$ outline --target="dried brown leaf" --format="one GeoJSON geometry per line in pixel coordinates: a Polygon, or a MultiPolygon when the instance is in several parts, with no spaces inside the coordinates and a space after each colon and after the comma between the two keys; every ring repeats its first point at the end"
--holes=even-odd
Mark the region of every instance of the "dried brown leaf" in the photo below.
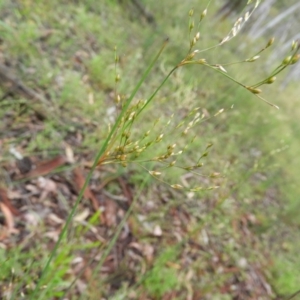
{"type": "MultiPolygon", "coordinates": [[[[73,170],[74,176],[74,180],[75,186],[78,192],[83,188],[85,182],[85,178],[82,172],[79,168],[77,168],[73,170]]],[[[84,197],[90,200],[95,211],[97,211],[99,210],[99,206],[98,201],[96,197],[89,187],[90,186],[87,186],[84,192],[84,197]]],[[[100,214],[100,218],[101,222],[104,222],[102,214],[100,214]]]]}
{"type": "Polygon", "coordinates": [[[45,200],[49,193],[51,193],[56,194],[57,190],[57,186],[55,182],[53,180],[43,177],[39,177],[37,181],[39,188],[40,188],[42,189],[42,193],[40,197],[40,200],[45,200]]]}
{"type": "Polygon", "coordinates": [[[65,164],[66,162],[66,158],[63,156],[58,156],[48,161],[44,161],[38,164],[37,165],[35,169],[26,174],[26,178],[30,177],[34,177],[41,176],[48,174],[54,170],[55,169],[65,164]]]}
{"type": "Polygon", "coordinates": [[[67,160],[70,163],[75,163],[74,153],[73,150],[70,145],[66,144],[65,148],[65,152],[67,160]]]}
{"type": "Polygon", "coordinates": [[[116,203],[114,201],[110,200],[106,200],[104,214],[104,221],[106,225],[110,227],[116,225],[117,221],[116,215],[117,217],[117,211],[118,207],[116,203]]]}
{"type": "Polygon", "coordinates": [[[17,216],[21,214],[20,213],[11,203],[8,197],[6,189],[0,187],[0,204],[1,202],[5,204],[7,208],[11,211],[11,213],[17,216]]]}
{"type": "Polygon", "coordinates": [[[6,228],[4,233],[3,231],[0,235],[0,240],[5,238],[9,236],[13,233],[17,233],[19,232],[15,227],[14,223],[14,219],[13,215],[11,211],[6,204],[3,203],[5,202],[0,202],[0,208],[5,218],[6,224],[6,228]]]}

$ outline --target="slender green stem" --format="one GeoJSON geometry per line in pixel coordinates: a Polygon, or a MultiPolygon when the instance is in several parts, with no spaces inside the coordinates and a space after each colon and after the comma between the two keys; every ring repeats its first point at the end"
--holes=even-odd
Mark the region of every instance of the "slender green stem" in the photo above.
{"type": "MultiPolygon", "coordinates": [[[[223,71],[220,70],[215,67],[208,64],[201,64],[212,69],[226,77],[232,81],[246,89],[250,92],[252,91],[248,90],[247,86],[246,86],[229,75],[223,71]]],[[[251,93],[255,96],[269,105],[278,109],[280,108],[276,105],[268,101],[262,97],[258,94],[251,93]]],[[[196,60],[195,63],[197,64],[196,60]]]]}
{"type": "Polygon", "coordinates": [[[66,222],[54,247],[45,266],[42,271],[41,276],[38,281],[32,294],[31,299],[38,299],[37,294],[44,280],[50,269],[50,265],[56,254],[59,246],[67,232],[67,230],[75,214],[77,208],[82,198],[83,198],[84,192],[87,187],[89,183],[93,173],[98,164],[99,160],[106,150],[109,142],[115,133],[123,117],[131,102],[135,96],[138,91],[160,56],[167,44],[168,40],[166,40],[161,48],[158,53],[148,67],[136,86],[130,96],[127,100],[122,110],[110,132],[96,156],[92,167],[89,172],[87,176],[84,184],[78,196],[72,209],[67,218],[66,222]]]}

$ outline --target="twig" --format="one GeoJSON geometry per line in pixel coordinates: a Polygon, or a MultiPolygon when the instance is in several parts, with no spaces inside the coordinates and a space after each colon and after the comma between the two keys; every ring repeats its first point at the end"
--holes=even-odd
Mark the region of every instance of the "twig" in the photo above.
{"type": "Polygon", "coordinates": [[[290,300],[294,298],[298,295],[300,294],[300,290],[299,290],[293,294],[286,299],[286,300],[290,300]]]}
{"type": "Polygon", "coordinates": [[[0,64],[0,86],[9,93],[21,95],[23,97],[28,100],[35,101],[35,105],[33,109],[38,115],[44,119],[48,119],[51,114],[49,110],[49,103],[44,97],[25,85],[22,81],[17,78],[10,69],[2,64],[0,64]],[[44,108],[47,107],[47,110],[44,108]]]}
{"type": "Polygon", "coordinates": [[[148,23],[152,23],[155,24],[155,19],[153,15],[147,10],[139,0],[132,0],[132,3],[137,7],[140,12],[146,19],[148,23]]]}

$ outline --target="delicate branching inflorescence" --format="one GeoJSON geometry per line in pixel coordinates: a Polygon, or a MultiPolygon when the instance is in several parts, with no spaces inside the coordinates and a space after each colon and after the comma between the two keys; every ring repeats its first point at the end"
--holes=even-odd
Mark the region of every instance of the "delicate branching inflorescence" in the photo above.
{"type": "MultiPolygon", "coordinates": [[[[165,123],[158,119],[154,120],[152,126],[142,133],[135,129],[134,124],[139,122],[139,116],[149,104],[172,74],[178,69],[186,65],[196,65],[209,68],[219,73],[247,90],[257,97],[274,107],[279,108],[261,97],[262,91],[260,87],[265,84],[271,84],[275,82],[277,75],[287,67],[296,63],[300,58],[298,40],[292,43],[291,52],[268,77],[252,85],[247,85],[238,81],[229,75],[225,67],[235,64],[244,63],[252,63],[260,59],[261,54],[275,43],[272,37],[263,48],[250,57],[241,61],[228,63],[219,62],[209,63],[205,57],[197,58],[198,55],[215,48],[222,46],[236,36],[261,2],[258,0],[253,1],[249,0],[245,8],[246,12],[239,17],[227,35],[217,44],[205,49],[195,49],[201,38],[200,29],[203,21],[207,15],[210,1],[202,12],[197,15],[192,8],[189,12],[189,48],[187,54],[169,73],[148,99],[138,101],[132,104],[134,98],[137,92],[166,45],[167,40],[130,96],[126,99],[115,92],[116,103],[120,106],[120,114],[110,134],[110,138],[104,153],[97,164],[116,163],[126,166],[130,163],[136,163],[146,170],[151,176],[175,189],[185,189],[191,191],[199,191],[205,188],[213,189],[218,186],[206,187],[188,186],[177,183],[169,184],[162,179],[163,173],[171,168],[176,168],[194,175],[205,176],[197,172],[203,165],[202,161],[208,154],[212,144],[207,145],[205,149],[191,165],[182,165],[177,161],[189,161],[182,158],[197,137],[193,129],[198,125],[211,117],[206,117],[199,107],[193,109],[179,120],[175,122],[172,114],[165,123]],[[165,143],[168,138],[176,142],[165,143]]],[[[118,57],[115,50],[115,89],[121,77],[117,71],[118,57]]],[[[206,176],[210,178],[220,177],[218,172],[206,176]]],[[[221,109],[212,116],[215,117],[222,113],[225,109],[221,109]]]]}
{"type": "MultiPolygon", "coordinates": [[[[248,62],[249,63],[254,62],[260,58],[260,54],[271,46],[272,46],[274,42],[274,38],[271,38],[268,42],[265,47],[264,47],[254,55],[251,57],[241,61],[228,63],[218,63],[212,64],[207,62],[206,58],[197,59],[196,57],[198,53],[202,53],[217,47],[221,46],[229,41],[238,34],[244,24],[248,20],[260,3],[260,0],[253,1],[249,0],[245,9],[251,4],[253,4],[252,8],[246,11],[243,16],[239,17],[230,31],[227,36],[224,37],[219,44],[213,46],[208,48],[199,50],[199,49],[193,50],[198,40],[196,36],[200,37],[200,33],[197,31],[195,38],[190,40],[190,47],[188,55],[178,64],[178,68],[179,67],[189,64],[194,64],[203,65],[219,72],[232,81],[241,86],[253,94],[260,99],[272,106],[278,108],[276,105],[269,102],[261,96],[262,90],[257,88],[264,84],[272,84],[276,79],[276,75],[283,71],[285,68],[298,62],[300,54],[298,54],[299,48],[299,41],[293,41],[291,49],[292,54],[286,57],[276,69],[266,78],[254,84],[249,86],[242,83],[230,76],[225,68],[225,67],[230,65],[248,62]]],[[[204,17],[200,17],[198,29],[203,18],[204,17]]],[[[192,29],[190,25],[190,37],[192,34],[192,29]]],[[[190,12],[189,14],[190,18],[194,15],[190,12]]],[[[190,20],[190,24],[194,24],[192,20],[190,20]]],[[[207,12],[206,8],[205,10],[204,16],[207,12]]]]}

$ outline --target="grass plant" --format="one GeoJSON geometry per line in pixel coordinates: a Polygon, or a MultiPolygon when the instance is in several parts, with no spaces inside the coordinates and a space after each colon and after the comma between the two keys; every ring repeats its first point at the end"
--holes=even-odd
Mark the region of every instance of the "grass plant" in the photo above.
{"type": "MultiPolygon", "coordinates": [[[[286,140],[279,145],[261,147],[264,151],[251,146],[250,139],[259,135],[254,128],[255,122],[265,125],[265,129],[272,136],[272,131],[279,121],[273,118],[267,121],[261,111],[271,108],[263,103],[258,103],[246,97],[257,98],[277,109],[276,104],[261,96],[261,88],[274,83],[278,74],[299,60],[299,44],[293,41],[289,54],[281,60],[274,70],[261,79],[250,76],[253,83],[243,83],[234,76],[235,67],[243,69],[247,65],[262,61],[263,52],[274,44],[273,37],[259,50],[243,59],[228,63],[224,60],[213,59],[211,54],[225,47],[238,33],[261,1],[249,1],[245,10],[226,35],[217,43],[206,47],[207,38],[202,30],[210,8],[210,0],[201,12],[191,9],[188,13],[188,46],[182,57],[163,58],[170,42],[166,39],[158,48],[150,63],[143,62],[144,72],[139,76],[123,75],[123,56],[117,53],[123,49],[119,46],[115,48],[114,61],[109,58],[113,51],[105,50],[86,59],[81,52],[90,83],[84,82],[76,71],[58,71],[60,64],[70,64],[71,53],[88,35],[99,36],[101,47],[108,42],[111,47],[115,43],[122,44],[129,36],[117,31],[115,39],[108,35],[102,36],[103,31],[96,25],[98,19],[89,9],[97,5],[92,1],[76,7],[68,3],[60,5],[55,18],[50,14],[45,15],[46,10],[54,11],[55,1],[34,3],[27,1],[17,11],[15,22],[25,19],[24,26],[19,33],[15,24],[5,25],[5,42],[11,50],[11,57],[21,56],[26,61],[25,65],[38,65],[37,56],[51,55],[48,61],[42,67],[50,73],[39,79],[40,83],[48,87],[59,80],[59,73],[63,74],[64,80],[58,96],[53,92],[57,111],[62,110],[71,118],[74,112],[78,116],[83,112],[85,120],[95,113],[89,121],[93,122],[100,117],[107,120],[99,125],[106,129],[94,129],[95,135],[86,133],[84,145],[97,150],[92,165],[77,199],[68,215],[53,249],[41,258],[39,266],[35,265],[32,252],[24,253],[18,248],[10,259],[3,250],[1,259],[5,266],[1,281],[6,281],[5,286],[14,286],[10,299],[18,299],[25,289],[27,299],[51,299],[67,297],[82,274],[72,277],[67,273],[75,257],[73,251],[84,251],[87,247],[92,252],[101,251],[101,258],[96,260],[94,252],[88,266],[96,261],[90,283],[80,298],[108,297],[101,287],[95,288],[93,283],[128,220],[146,189],[152,190],[153,182],[170,192],[175,200],[166,204],[166,208],[151,214],[152,222],[168,217],[168,212],[182,205],[195,205],[197,211],[187,208],[195,220],[190,226],[181,244],[188,243],[189,238],[200,235],[199,240],[205,245],[208,240],[221,240],[219,247],[223,247],[224,252],[219,259],[234,265],[243,262],[241,255],[254,259],[255,254],[247,252],[247,246],[238,252],[240,235],[231,229],[231,223],[248,213],[260,218],[256,229],[261,232],[272,226],[269,218],[254,209],[249,213],[249,209],[272,185],[272,178],[262,179],[270,169],[275,179],[282,175],[276,173],[273,157],[286,150],[286,140]],[[118,170],[133,170],[140,186],[129,209],[114,232],[108,244],[98,243],[83,246],[80,237],[72,239],[74,220],[85,191],[95,171],[111,164],[118,165],[118,170]],[[55,24],[58,34],[51,35],[45,50],[38,48],[35,42],[42,35],[41,28],[48,24],[55,24]],[[208,79],[208,91],[195,90],[192,84],[197,85],[197,73],[209,74],[214,80],[208,79]],[[106,104],[102,97],[108,94],[112,97],[114,110],[107,117],[106,104]],[[212,209],[203,208],[199,202],[191,200],[196,196],[211,202],[212,209]],[[64,38],[75,30],[78,35],[79,42],[64,38]],[[238,150],[234,143],[226,142],[238,138],[243,148],[238,150]],[[70,14],[75,12],[75,18],[63,19],[65,8],[70,14]],[[222,136],[213,136],[214,128],[222,128],[222,136]],[[206,102],[194,103],[201,92],[206,102]],[[248,104],[235,102],[236,98],[245,98],[248,104]],[[57,44],[61,57],[51,57],[55,53],[57,44]],[[187,78],[188,71],[192,72],[191,87],[187,78]],[[231,91],[231,83],[238,85],[240,89],[231,91]],[[167,84],[174,89],[174,96],[169,94],[167,84]],[[55,59],[57,67],[52,69],[50,61],[55,59]],[[232,170],[234,165],[238,166],[238,172],[232,170]],[[230,87],[229,92],[225,93],[227,83],[230,87]],[[7,27],[15,33],[9,35],[7,27]],[[246,201],[234,201],[235,197],[246,201]],[[36,10],[32,15],[31,6],[36,10]],[[22,282],[14,282],[15,277],[22,282]],[[254,183],[247,186],[248,180],[254,183]],[[234,110],[233,101],[238,108],[234,110]],[[73,111],[67,112],[71,105],[73,111]],[[245,127],[254,127],[251,131],[245,127]]],[[[209,284],[211,274],[203,274],[203,281],[191,286],[190,279],[195,273],[200,274],[207,268],[206,263],[197,258],[189,269],[180,269],[176,264],[179,254],[174,247],[165,245],[166,249],[159,254],[148,271],[141,271],[142,279],[132,288],[124,284],[114,299],[128,299],[144,295],[158,299],[167,293],[184,289],[191,293],[192,289],[203,290],[209,298],[214,288],[224,286],[228,276],[224,274],[214,282],[209,284]]],[[[27,151],[47,150],[54,141],[58,143],[68,134],[68,130],[60,134],[54,133],[55,127],[49,122],[30,144],[27,151]]],[[[276,283],[281,293],[287,294],[295,287],[293,283],[296,275],[286,271],[292,278],[288,290],[279,278],[276,283]]],[[[112,10],[117,14],[119,9],[116,3],[107,2],[102,9],[112,10]]],[[[172,231],[172,226],[167,223],[159,225],[166,231],[172,231]]],[[[134,58],[126,61],[139,69],[138,63],[134,63],[134,58]]],[[[215,259],[214,255],[206,252],[207,260],[215,259]]],[[[276,263],[277,270],[282,268],[282,259],[276,263]]],[[[86,229],[76,225],[77,234],[86,229]]],[[[139,49],[129,49],[138,57],[139,49]]],[[[92,216],[90,226],[96,220],[92,216]]]]}

